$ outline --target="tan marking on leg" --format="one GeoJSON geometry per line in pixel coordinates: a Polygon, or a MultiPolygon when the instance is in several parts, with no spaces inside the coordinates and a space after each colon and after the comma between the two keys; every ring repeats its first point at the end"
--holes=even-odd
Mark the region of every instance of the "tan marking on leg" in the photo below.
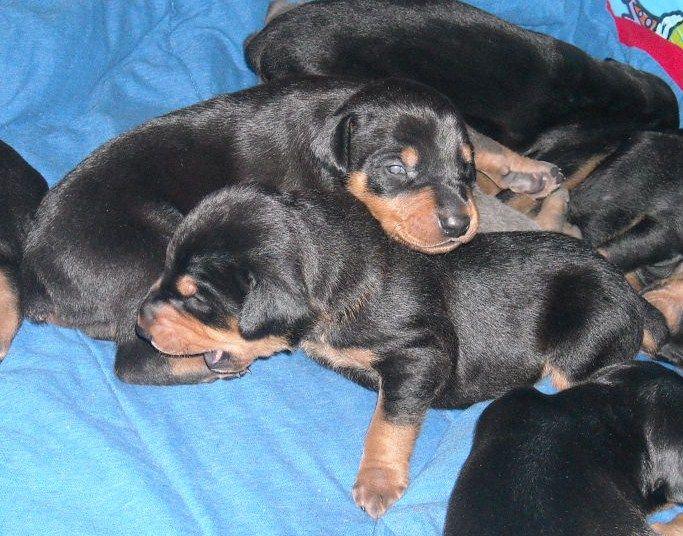
{"type": "Polygon", "coordinates": [[[210,370],[206,364],[204,357],[169,357],[168,360],[170,374],[175,378],[181,380],[181,383],[209,383],[222,378],[231,377],[231,375],[221,374],[210,370]]]}
{"type": "Polygon", "coordinates": [[[477,171],[486,175],[503,190],[514,189],[514,179],[511,183],[512,174],[523,174],[539,178],[543,177],[545,181],[545,186],[542,191],[532,194],[535,198],[544,197],[558,187],[558,182],[551,172],[556,167],[549,163],[536,160],[524,156],[515,152],[492,139],[480,133],[468,126],[467,130],[474,149],[474,161],[477,171]]]}
{"type": "Polygon", "coordinates": [[[658,348],[655,340],[652,334],[648,329],[644,329],[643,334],[643,338],[641,344],[641,349],[650,355],[654,355],[658,348]]]}
{"type": "Polygon", "coordinates": [[[551,381],[555,388],[561,391],[566,389],[570,387],[571,383],[566,376],[564,372],[557,368],[553,365],[546,363],[543,370],[542,375],[543,377],[550,376],[551,381]]]}
{"type": "Polygon", "coordinates": [[[194,295],[198,290],[196,282],[191,276],[187,275],[182,275],[176,282],[176,288],[180,295],[184,297],[190,297],[194,295]]]}
{"type": "Polygon", "coordinates": [[[642,283],[640,279],[635,272],[630,272],[625,274],[625,278],[629,284],[634,289],[639,292],[644,288],[642,283]]]}
{"type": "Polygon", "coordinates": [[[581,230],[577,226],[567,223],[563,224],[562,233],[564,234],[578,239],[582,239],[583,237],[581,230]]]}
{"type": "Polygon", "coordinates": [[[494,196],[502,191],[500,187],[486,175],[478,171],[477,170],[476,177],[476,183],[480,190],[486,195],[494,196]]]}
{"type": "Polygon", "coordinates": [[[413,147],[408,146],[403,149],[400,154],[401,158],[403,162],[407,167],[414,168],[418,164],[419,160],[419,154],[417,150],[413,147]]]}
{"type": "Polygon", "coordinates": [[[380,389],[377,405],[366,438],[358,475],[353,490],[354,501],[372,517],[376,519],[385,513],[387,509],[403,495],[409,483],[409,467],[410,459],[419,430],[419,424],[399,424],[388,421],[384,411],[383,394],[380,389]]]}
{"type": "Polygon", "coordinates": [[[0,269],[0,360],[5,357],[9,350],[12,341],[18,329],[21,320],[19,310],[19,302],[16,290],[7,275],[0,269]]]}
{"type": "Polygon", "coordinates": [[[539,205],[538,201],[529,196],[525,194],[516,194],[505,202],[506,205],[516,210],[521,213],[526,215],[530,217],[532,215],[539,205]]]}
{"type": "Polygon", "coordinates": [[[569,190],[571,190],[577,187],[585,181],[585,180],[610,153],[605,153],[603,154],[599,154],[592,157],[587,160],[573,173],[562,183],[562,188],[569,190]]]}
{"type": "Polygon", "coordinates": [[[652,529],[662,536],[683,536],[683,514],[679,514],[678,516],[668,523],[655,523],[651,525],[652,529]]]}
{"type": "Polygon", "coordinates": [[[279,352],[291,349],[285,338],[272,336],[252,340],[244,339],[239,331],[237,318],[231,318],[228,322],[228,329],[219,329],[202,324],[199,320],[169,304],[163,304],[155,311],[153,320],[138,319],[138,323],[151,337],[152,345],[163,353],[171,355],[195,355],[216,350],[227,352],[231,357],[230,367],[236,369],[225,372],[236,372],[246,369],[256,358],[267,357],[279,352]]]}
{"type": "Polygon", "coordinates": [[[540,210],[534,220],[542,230],[547,231],[562,232],[567,218],[569,195],[566,190],[560,188],[548,196],[542,201],[540,210]]]}

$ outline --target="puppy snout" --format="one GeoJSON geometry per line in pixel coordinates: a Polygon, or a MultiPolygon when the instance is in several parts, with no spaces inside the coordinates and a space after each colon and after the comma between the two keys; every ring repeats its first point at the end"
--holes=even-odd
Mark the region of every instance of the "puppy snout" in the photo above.
{"type": "Polygon", "coordinates": [[[152,338],[150,333],[150,329],[155,320],[156,313],[159,307],[159,303],[147,300],[140,306],[135,330],[138,336],[150,342],[152,338]]]}
{"type": "Polygon", "coordinates": [[[470,217],[466,214],[453,213],[449,212],[447,213],[439,213],[439,223],[444,234],[450,238],[456,238],[462,236],[467,233],[470,225],[470,217]]]}

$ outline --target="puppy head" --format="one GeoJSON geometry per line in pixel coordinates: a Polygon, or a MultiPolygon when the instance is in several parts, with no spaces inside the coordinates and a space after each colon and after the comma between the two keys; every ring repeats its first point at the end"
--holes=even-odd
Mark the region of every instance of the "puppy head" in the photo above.
{"type": "Polygon", "coordinates": [[[446,97],[428,87],[409,81],[390,79],[365,85],[333,115],[328,132],[332,133],[326,147],[317,151],[331,155],[332,165],[346,176],[346,189],[366,206],[383,227],[388,235],[414,249],[427,253],[439,253],[451,250],[473,238],[477,231],[479,219],[471,188],[476,180],[472,146],[467,135],[464,123],[446,97]]]}
{"type": "Polygon", "coordinates": [[[244,186],[224,189],[208,197],[190,212],[180,225],[169,244],[164,272],[159,280],[153,285],[139,310],[138,332],[162,352],[173,355],[190,355],[203,354],[210,369],[219,372],[238,375],[258,357],[266,357],[289,348],[289,336],[305,322],[309,314],[308,302],[298,259],[295,232],[289,222],[291,213],[278,197],[252,187],[244,186]]]}
{"type": "Polygon", "coordinates": [[[674,371],[652,362],[633,361],[604,368],[592,377],[591,381],[606,384],[616,388],[621,395],[618,411],[626,411],[633,422],[632,433],[642,434],[646,451],[642,460],[640,477],[643,495],[648,498],[656,505],[671,502],[683,502],[683,377],[674,371]]]}

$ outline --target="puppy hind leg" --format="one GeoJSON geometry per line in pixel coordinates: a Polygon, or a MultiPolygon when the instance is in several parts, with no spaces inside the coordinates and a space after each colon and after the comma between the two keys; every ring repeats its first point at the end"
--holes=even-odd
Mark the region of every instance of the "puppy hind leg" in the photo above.
{"type": "Polygon", "coordinates": [[[675,248],[679,241],[678,236],[662,224],[646,216],[624,231],[599,246],[598,251],[606,258],[622,270],[627,272],[646,264],[654,264],[669,259],[676,253],[675,248]]]}

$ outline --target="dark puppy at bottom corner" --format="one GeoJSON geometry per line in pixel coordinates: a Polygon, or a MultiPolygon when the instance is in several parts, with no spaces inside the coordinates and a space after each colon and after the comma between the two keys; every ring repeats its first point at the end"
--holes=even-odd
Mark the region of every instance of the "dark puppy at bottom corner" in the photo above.
{"type": "Polygon", "coordinates": [[[0,140],[0,215],[0,289],[0,351],[0,360],[4,358],[21,321],[19,290],[19,267],[22,255],[23,244],[33,214],[48,188],[45,179],[32,167],[10,146],[0,140]]]}
{"type": "Polygon", "coordinates": [[[546,395],[530,388],[518,389],[493,402],[483,413],[477,426],[472,451],[461,471],[449,503],[445,536],[592,536],[653,536],[658,533],[673,535],[683,517],[672,524],[658,524],[651,528],[645,518],[647,514],[668,504],[683,501],[683,376],[656,363],[634,361],[608,367],[599,371],[586,382],[554,395],[546,395]]]}
{"type": "Polygon", "coordinates": [[[459,408],[500,395],[514,387],[531,384],[548,373],[560,387],[582,380],[600,367],[632,358],[640,347],[645,327],[656,346],[667,331],[660,314],[634,291],[616,269],[578,240],[552,233],[494,233],[478,236],[452,253],[436,256],[417,254],[389,239],[361,205],[351,203],[348,197],[278,193],[245,185],[222,190],[204,199],[181,223],[169,244],[164,272],[143,302],[138,319],[138,332],[160,351],[172,355],[203,355],[208,367],[228,377],[240,376],[256,358],[300,347],[318,361],[379,392],[377,407],[370,425],[354,491],[354,501],[376,519],[402,495],[408,484],[409,459],[428,407],[459,408]]]}

